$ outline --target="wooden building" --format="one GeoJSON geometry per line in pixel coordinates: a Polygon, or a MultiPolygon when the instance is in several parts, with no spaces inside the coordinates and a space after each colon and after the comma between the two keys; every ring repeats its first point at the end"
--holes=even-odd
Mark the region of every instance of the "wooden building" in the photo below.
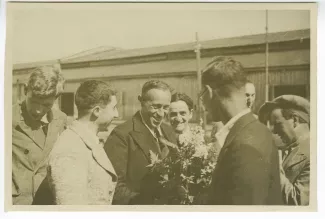
{"type": "MultiPolygon", "coordinates": [[[[28,70],[40,64],[60,64],[66,81],[65,92],[58,101],[59,107],[70,116],[75,116],[77,112],[74,103],[74,93],[81,82],[88,79],[97,79],[109,82],[118,90],[120,105],[120,116],[123,120],[131,117],[140,107],[138,100],[142,85],[150,79],[160,79],[171,85],[175,91],[184,92],[190,95],[197,103],[197,87],[195,50],[195,43],[187,43],[148,48],[132,49],[127,50],[114,48],[103,49],[82,53],[71,57],[44,63],[34,63],[15,65],[13,73],[13,102],[23,98],[22,84],[26,82],[28,70]]],[[[268,35],[269,48],[269,99],[284,94],[294,94],[309,98],[310,92],[310,29],[272,33],[268,35]]],[[[200,42],[201,46],[201,67],[203,67],[210,61],[212,57],[222,55],[231,56],[242,63],[248,74],[248,78],[256,85],[256,100],[254,112],[265,102],[265,55],[265,34],[257,34],[238,37],[212,40],[200,42]]]]}

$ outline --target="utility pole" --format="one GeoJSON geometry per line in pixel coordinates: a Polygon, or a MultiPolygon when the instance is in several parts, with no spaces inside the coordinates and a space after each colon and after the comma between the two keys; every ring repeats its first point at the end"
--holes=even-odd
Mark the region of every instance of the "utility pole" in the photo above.
{"type": "Polygon", "coordinates": [[[199,120],[203,119],[203,129],[205,125],[205,118],[204,114],[202,119],[202,106],[201,101],[199,95],[199,94],[201,90],[201,59],[201,45],[199,42],[199,37],[197,31],[196,33],[196,40],[195,51],[196,55],[197,71],[197,79],[198,99],[198,104],[197,102],[198,108],[197,112],[198,118],[199,120]]]}
{"type": "Polygon", "coordinates": [[[266,29],[265,36],[266,47],[265,62],[266,79],[265,82],[265,101],[268,101],[269,97],[269,52],[268,35],[268,10],[266,10],[266,22],[265,31],[266,29]]]}

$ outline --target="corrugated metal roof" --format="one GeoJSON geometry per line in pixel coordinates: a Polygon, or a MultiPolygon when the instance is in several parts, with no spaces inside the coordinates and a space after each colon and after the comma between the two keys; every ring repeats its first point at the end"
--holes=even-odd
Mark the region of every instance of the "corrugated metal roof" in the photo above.
{"type": "MultiPolygon", "coordinates": [[[[77,58],[62,60],[62,63],[69,63],[104,60],[123,58],[152,55],[166,53],[178,52],[194,50],[195,42],[185,43],[154,47],[124,50],[112,50],[100,52],[77,58]]],[[[210,40],[201,42],[202,49],[220,48],[251,45],[265,44],[265,34],[257,34],[255,35],[250,35],[219,39],[210,40]]],[[[310,38],[310,29],[304,29],[300,30],[288,31],[282,32],[270,33],[268,36],[268,40],[270,43],[281,42],[310,38]]]]}
{"type": "MultiPolygon", "coordinates": [[[[128,76],[147,75],[156,74],[177,73],[196,72],[196,59],[184,59],[182,60],[172,60],[152,62],[123,65],[106,66],[86,68],[70,69],[63,69],[63,73],[66,80],[82,79],[91,78],[114,77],[128,76]]],[[[310,50],[301,50],[299,51],[295,51],[273,52],[269,54],[269,66],[279,66],[302,65],[310,64],[310,50]]],[[[264,67],[265,65],[265,53],[260,53],[258,54],[234,55],[233,58],[241,62],[245,68],[264,67]]],[[[211,58],[204,58],[200,61],[203,68],[207,63],[211,61],[211,58]]]]}
{"type": "Polygon", "coordinates": [[[114,47],[110,46],[101,46],[99,47],[98,47],[84,51],[80,52],[70,56],[66,57],[60,59],[61,62],[70,60],[78,58],[82,58],[86,56],[93,55],[97,53],[113,51],[120,50],[121,48],[114,47]]]}

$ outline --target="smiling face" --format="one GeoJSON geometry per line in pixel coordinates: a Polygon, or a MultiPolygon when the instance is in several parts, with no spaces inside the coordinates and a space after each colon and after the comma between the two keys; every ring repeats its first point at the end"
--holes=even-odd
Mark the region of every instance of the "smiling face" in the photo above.
{"type": "Polygon", "coordinates": [[[166,90],[156,89],[150,89],[150,90],[146,92],[145,97],[140,97],[142,98],[141,103],[142,107],[141,111],[143,118],[145,122],[149,127],[153,129],[159,127],[161,124],[163,120],[167,115],[169,108],[171,99],[171,95],[170,91],[166,90]]]}
{"type": "Polygon", "coordinates": [[[194,110],[189,110],[188,106],[187,105],[184,101],[180,100],[171,103],[169,112],[170,122],[175,131],[176,132],[181,134],[182,133],[188,128],[188,124],[190,120],[192,117],[192,111],[194,110]]]}
{"type": "Polygon", "coordinates": [[[277,108],[272,111],[270,115],[270,119],[269,124],[270,129],[274,134],[278,135],[285,144],[289,144],[295,141],[297,138],[295,131],[294,119],[293,118],[289,119],[285,119],[282,113],[282,109],[277,108]]]}

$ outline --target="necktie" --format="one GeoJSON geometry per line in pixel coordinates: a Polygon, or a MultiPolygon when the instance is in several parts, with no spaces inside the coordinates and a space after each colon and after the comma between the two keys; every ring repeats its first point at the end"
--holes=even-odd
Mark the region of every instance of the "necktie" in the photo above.
{"type": "Polygon", "coordinates": [[[154,132],[157,138],[158,142],[159,148],[158,148],[161,154],[161,155],[163,158],[167,156],[169,151],[168,147],[161,141],[161,137],[162,139],[163,137],[158,130],[159,129],[154,129],[154,132]]]}

